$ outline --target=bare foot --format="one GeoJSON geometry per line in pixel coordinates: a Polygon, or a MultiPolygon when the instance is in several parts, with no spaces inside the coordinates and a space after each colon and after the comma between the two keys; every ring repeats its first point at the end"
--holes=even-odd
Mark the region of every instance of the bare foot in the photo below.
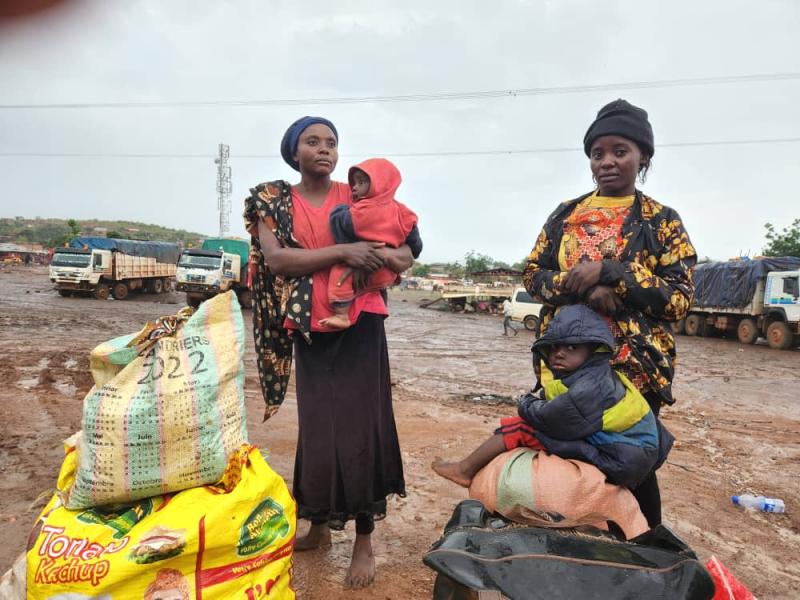
{"type": "Polygon", "coordinates": [[[471,483],[471,477],[464,473],[458,462],[447,462],[437,456],[431,465],[432,469],[439,475],[449,480],[454,482],[463,487],[468,488],[471,483]]]}
{"type": "Polygon", "coordinates": [[[308,532],[303,536],[296,538],[294,549],[296,551],[304,551],[331,546],[331,536],[330,529],[326,523],[316,525],[312,524],[308,532]]]}
{"type": "Polygon", "coordinates": [[[357,589],[366,587],[370,585],[374,582],[375,574],[375,561],[371,543],[371,534],[361,535],[357,534],[353,548],[351,563],[347,571],[344,583],[345,589],[357,589]]]}
{"type": "Polygon", "coordinates": [[[319,323],[320,326],[327,327],[331,329],[337,329],[337,330],[350,328],[351,324],[347,316],[335,314],[330,317],[320,320],[319,323]]]}

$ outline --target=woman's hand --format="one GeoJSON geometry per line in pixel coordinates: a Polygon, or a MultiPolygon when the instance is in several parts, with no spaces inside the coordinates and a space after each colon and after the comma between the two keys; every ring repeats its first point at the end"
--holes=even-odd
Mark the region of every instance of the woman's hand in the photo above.
{"type": "Polygon", "coordinates": [[[603,285],[597,285],[590,289],[585,298],[588,305],[596,311],[609,315],[615,314],[623,305],[623,301],[611,286],[603,285]]]}
{"type": "Polygon", "coordinates": [[[369,273],[373,272],[384,266],[384,258],[379,250],[386,244],[375,242],[367,242],[361,241],[356,243],[342,244],[337,246],[342,253],[342,257],[341,261],[355,270],[363,270],[369,273]]]}
{"type": "Polygon", "coordinates": [[[384,261],[384,266],[396,273],[401,273],[413,265],[413,257],[410,248],[405,244],[397,248],[387,246],[381,249],[380,253],[384,261]]]}
{"type": "Polygon", "coordinates": [[[602,262],[597,261],[586,262],[582,262],[576,265],[569,271],[563,286],[564,291],[582,296],[592,287],[598,284],[600,278],[602,267],[602,262]]]}

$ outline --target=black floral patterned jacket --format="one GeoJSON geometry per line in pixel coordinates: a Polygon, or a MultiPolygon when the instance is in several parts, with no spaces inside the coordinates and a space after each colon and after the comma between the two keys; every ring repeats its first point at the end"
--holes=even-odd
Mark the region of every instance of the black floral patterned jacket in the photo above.
{"type": "Polygon", "coordinates": [[[264,421],[276,413],[286,394],[291,371],[292,353],[292,342],[284,323],[287,317],[296,323],[303,338],[310,343],[312,279],[310,275],[299,277],[288,277],[272,273],[264,259],[257,231],[258,222],[264,222],[283,247],[301,247],[293,235],[291,187],[287,181],[279,180],[260,184],[251,190],[251,194],[245,201],[244,219],[246,228],[252,235],[249,265],[252,277],[253,313],[253,326],[259,378],[266,406],[264,421]]]}
{"type": "MultiPolygon", "coordinates": [[[[663,403],[673,404],[671,387],[675,362],[675,344],[669,323],[682,319],[690,307],[694,291],[691,272],[696,262],[696,253],[676,211],[655,201],[637,190],[634,203],[622,227],[623,248],[618,260],[604,259],[599,283],[612,286],[625,304],[613,317],[632,349],[628,359],[645,375],[650,389],[657,393],[663,403]]],[[[543,304],[537,335],[545,328],[559,306],[579,302],[581,298],[561,291],[567,272],[560,271],[558,257],[564,221],[588,194],[561,204],[548,218],[528,258],[523,277],[524,284],[532,297],[543,304]]]]}

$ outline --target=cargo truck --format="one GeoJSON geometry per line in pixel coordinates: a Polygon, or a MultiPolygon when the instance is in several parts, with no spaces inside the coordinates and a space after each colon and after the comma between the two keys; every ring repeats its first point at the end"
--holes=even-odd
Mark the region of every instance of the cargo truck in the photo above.
{"type": "Polygon", "coordinates": [[[75,237],[68,247],[55,249],[49,268],[49,276],[59,294],[65,296],[76,294],[90,294],[99,299],[106,299],[110,295],[119,300],[126,299],[131,291],[136,290],[157,294],[170,290],[175,276],[177,259],[180,253],[179,247],[174,243],[129,240],[98,237],[75,237]]]}
{"type": "Polygon", "coordinates": [[[184,250],[179,260],[176,277],[178,291],[186,292],[186,303],[196,308],[201,302],[222,292],[232,290],[236,293],[241,305],[246,308],[250,308],[252,304],[247,268],[250,248],[249,242],[241,239],[233,238],[211,238],[204,241],[201,248],[184,250]]]}
{"type": "Polygon", "coordinates": [[[693,303],[686,318],[676,324],[676,332],[694,336],[710,335],[714,333],[735,334],[741,343],[753,345],[761,335],[766,339],[770,347],[778,349],[788,349],[800,345],[800,258],[790,257],[776,257],[715,262],[698,265],[694,271],[695,293],[693,303]]]}

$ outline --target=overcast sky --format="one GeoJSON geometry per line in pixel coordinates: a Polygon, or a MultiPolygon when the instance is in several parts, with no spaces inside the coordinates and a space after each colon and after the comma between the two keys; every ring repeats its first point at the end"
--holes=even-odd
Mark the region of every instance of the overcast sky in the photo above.
{"type": "Polygon", "coordinates": [[[245,236],[240,216],[247,189],[264,180],[298,177],[278,156],[280,139],[287,125],[302,114],[324,115],[339,128],[341,158],[334,177],[345,181],[348,165],[372,156],[389,156],[400,169],[404,178],[397,197],[418,212],[425,248],[423,262],[461,259],[471,249],[511,263],[525,256],[555,204],[592,189],[588,160],[580,149],[586,128],[602,105],[620,96],[648,110],[655,134],[654,168],[642,190],[680,212],[699,254],[721,259],[764,248],[764,222],[783,227],[800,215],[797,187],[800,163],[800,3],[794,0],[645,2],[641,0],[463,1],[251,1],[205,2],[196,0],[142,1],[73,0],[36,16],[0,21],[0,105],[143,102],[179,102],[364,97],[542,88],[782,74],[771,80],[515,96],[502,98],[319,105],[14,109],[0,107],[0,216],[120,219],[143,221],[215,235],[219,232],[213,156],[220,141],[230,144],[233,175],[232,234],[245,236]],[[678,144],[781,139],[794,141],[673,147],[678,144]],[[67,154],[184,155],[166,158],[58,156],[67,154]],[[465,155],[439,154],[549,149],[563,151],[465,155]]]}

